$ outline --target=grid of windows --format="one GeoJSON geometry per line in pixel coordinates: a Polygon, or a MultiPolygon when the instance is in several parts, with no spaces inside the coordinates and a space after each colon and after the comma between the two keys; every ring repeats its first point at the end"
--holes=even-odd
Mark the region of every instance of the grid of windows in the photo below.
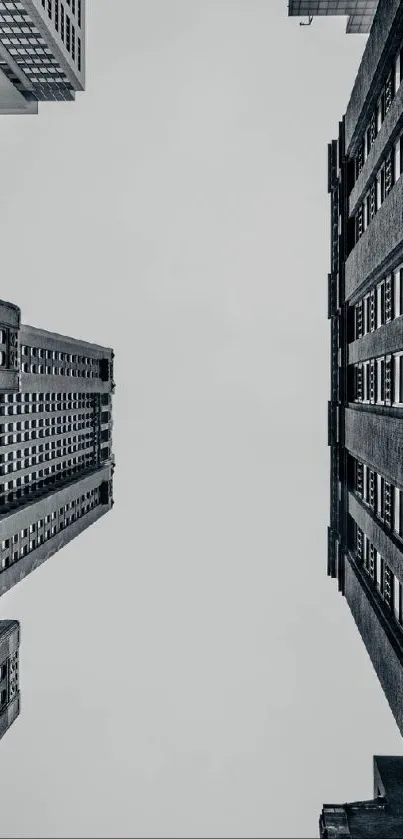
{"type": "Polygon", "coordinates": [[[370,509],[373,515],[390,531],[403,540],[403,491],[394,485],[366,464],[354,458],[354,490],[360,498],[370,509]]]}
{"type": "MultiPolygon", "coordinates": [[[[0,40],[27,78],[35,95],[39,99],[70,100],[74,98],[74,88],[36,26],[31,20],[21,0],[0,0],[0,40]]],[[[47,5],[49,18],[52,16],[52,2],[47,5]]],[[[56,7],[55,10],[55,29],[56,27],[56,7]]],[[[64,8],[61,3],[60,12],[64,8]]]]}
{"type": "Polygon", "coordinates": [[[355,553],[356,557],[370,579],[388,609],[394,615],[395,619],[400,626],[403,626],[402,592],[402,584],[393,572],[384,559],[369,540],[365,533],[355,523],[355,553]]]}
{"type": "Polygon", "coordinates": [[[355,236],[356,242],[358,241],[383,203],[393,186],[399,178],[401,174],[403,165],[402,155],[403,151],[403,137],[401,137],[388,153],[386,157],[381,163],[374,178],[367,191],[362,202],[357,209],[355,217],[355,236]]]}
{"type": "Polygon", "coordinates": [[[100,363],[98,359],[65,352],[24,345],[21,345],[20,352],[21,372],[34,374],[55,375],[86,378],[100,378],[100,363]]]}
{"type": "Polygon", "coordinates": [[[358,339],[380,327],[403,314],[403,266],[399,265],[393,272],[384,277],[357,302],[354,307],[354,339],[358,339]]]}
{"type": "Polygon", "coordinates": [[[384,86],[378,100],[376,108],[371,117],[362,139],[359,145],[355,160],[355,177],[357,179],[385,118],[391,106],[393,99],[397,92],[403,79],[403,47],[400,47],[397,53],[394,57],[384,86]]]}
{"type": "Polygon", "coordinates": [[[33,521],[26,527],[16,532],[1,542],[0,557],[0,572],[6,569],[12,564],[28,554],[76,521],[84,516],[91,510],[102,503],[100,488],[96,487],[79,496],[50,513],[33,521]]]}
{"type": "Polygon", "coordinates": [[[403,350],[399,352],[371,359],[352,365],[353,371],[352,398],[354,402],[398,407],[403,407],[403,350]]]}
{"type": "Polygon", "coordinates": [[[98,395],[83,393],[14,393],[0,395],[0,508],[24,498],[30,494],[47,491],[51,487],[70,477],[76,476],[100,461],[100,412],[98,395]]]}

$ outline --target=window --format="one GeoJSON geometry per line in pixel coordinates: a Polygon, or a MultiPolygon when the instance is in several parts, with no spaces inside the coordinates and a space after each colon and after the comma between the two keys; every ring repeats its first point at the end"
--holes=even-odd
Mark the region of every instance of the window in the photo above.
{"type": "Polygon", "coordinates": [[[377,312],[376,325],[377,329],[385,323],[385,281],[381,281],[377,286],[377,301],[376,308],[377,312]]]}
{"type": "Polygon", "coordinates": [[[398,578],[394,574],[393,585],[393,609],[395,618],[398,623],[402,624],[402,586],[398,578]]]}
{"type": "Polygon", "coordinates": [[[395,143],[394,148],[394,182],[398,182],[397,181],[402,173],[401,162],[401,138],[399,137],[395,143]]]}
{"type": "Polygon", "coordinates": [[[397,317],[403,314],[403,301],[402,296],[403,292],[402,271],[402,267],[400,266],[393,272],[394,296],[394,317],[397,317]]]}
{"type": "Polygon", "coordinates": [[[385,404],[385,358],[377,358],[376,361],[376,374],[377,392],[377,396],[376,400],[377,404],[385,404]]]}
{"type": "Polygon", "coordinates": [[[383,560],[379,552],[375,550],[376,556],[376,581],[377,587],[380,593],[383,594],[383,560]]]}
{"type": "Polygon", "coordinates": [[[383,520],[384,516],[384,486],[385,482],[383,477],[377,473],[377,513],[379,517],[383,520]]]}

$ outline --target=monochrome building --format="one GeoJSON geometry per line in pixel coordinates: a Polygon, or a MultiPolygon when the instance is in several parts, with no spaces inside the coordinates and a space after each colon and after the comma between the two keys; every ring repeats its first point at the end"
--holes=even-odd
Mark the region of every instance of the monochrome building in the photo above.
{"type": "Polygon", "coordinates": [[[112,436],[113,350],[21,324],[19,307],[0,301],[0,596],[111,508],[113,504],[112,481],[114,462],[112,451],[112,436]]]}
{"type": "Polygon", "coordinates": [[[20,626],[18,621],[12,620],[0,620],[0,738],[4,735],[19,714],[20,710],[19,673],[19,660],[20,626]]]}
{"type": "Polygon", "coordinates": [[[338,137],[329,146],[328,186],[331,198],[331,271],[328,278],[328,312],[331,328],[331,398],[329,404],[330,486],[330,526],[328,532],[328,574],[337,579],[340,592],[345,596],[402,735],[403,731],[403,271],[403,0],[380,0],[346,111],[340,123],[338,137]]]}
{"type": "Polygon", "coordinates": [[[389,839],[400,839],[403,835],[403,757],[375,756],[373,768],[374,776],[374,798],[367,801],[360,801],[340,805],[328,804],[324,805],[319,821],[321,839],[389,839]]]}
{"type": "Polygon", "coordinates": [[[38,112],[38,102],[74,100],[76,91],[84,90],[85,82],[85,0],[0,0],[0,114],[32,114],[38,112]]]}
{"type": "Polygon", "coordinates": [[[369,32],[371,27],[375,12],[378,4],[378,0],[289,0],[289,4],[288,11],[290,16],[303,16],[308,17],[310,22],[313,17],[326,15],[327,16],[339,15],[348,16],[347,29],[347,33],[361,33],[365,34],[369,32]]]}

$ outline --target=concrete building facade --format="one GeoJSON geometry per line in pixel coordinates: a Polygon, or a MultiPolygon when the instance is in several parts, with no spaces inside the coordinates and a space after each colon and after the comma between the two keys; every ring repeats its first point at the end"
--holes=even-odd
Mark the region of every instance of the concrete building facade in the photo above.
{"type": "Polygon", "coordinates": [[[329,146],[328,186],[331,199],[331,269],[328,279],[328,313],[331,329],[331,398],[329,404],[330,486],[330,525],[328,533],[328,574],[338,580],[339,589],[345,596],[398,725],[403,735],[403,318],[403,0],[380,0],[349,102],[336,139],[329,146]]]}
{"type": "Polygon", "coordinates": [[[0,114],[29,114],[38,113],[38,101],[65,101],[74,100],[76,91],[85,90],[85,0],[0,0],[0,114]]]}
{"type": "Polygon", "coordinates": [[[340,805],[330,804],[324,804],[319,822],[320,834],[321,839],[376,839],[400,839],[403,835],[403,757],[374,756],[374,798],[367,801],[359,801],[340,805]]]}
{"type": "Polygon", "coordinates": [[[110,349],[21,324],[19,307],[0,301],[0,596],[112,507],[113,503],[112,405],[114,352],[110,349]]]}
{"type": "Polygon", "coordinates": [[[20,626],[18,621],[12,620],[0,620],[0,738],[5,734],[20,712],[19,667],[20,626]]]}

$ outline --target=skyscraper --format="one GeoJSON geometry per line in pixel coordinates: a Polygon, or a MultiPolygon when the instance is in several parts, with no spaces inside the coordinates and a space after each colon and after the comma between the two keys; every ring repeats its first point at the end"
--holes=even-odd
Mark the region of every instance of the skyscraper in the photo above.
{"type": "Polygon", "coordinates": [[[39,101],[51,101],[74,100],[76,91],[84,90],[85,80],[85,0],[0,0],[0,114],[37,114],[39,101]]]}
{"type": "Polygon", "coordinates": [[[347,33],[369,33],[378,3],[378,0],[329,0],[296,0],[289,0],[289,16],[306,16],[311,17],[324,15],[328,16],[339,15],[348,16],[347,29],[347,33]]]}
{"type": "Polygon", "coordinates": [[[114,354],[112,350],[21,324],[19,307],[0,301],[0,596],[111,508],[113,504],[112,489],[114,462],[111,447],[112,424],[113,362],[114,354]]]}
{"type": "Polygon", "coordinates": [[[19,675],[19,660],[20,626],[18,621],[12,620],[0,620],[0,738],[3,736],[19,714],[20,710],[19,675]]]}
{"type": "Polygon", "coordinates": [[[319,822],[321,839],[381,839],[400,839],[403,835],[403,757],[374,756],[374,798],[367,801],[360,801],[339,805],[325,804],[319,822]]]}
{"type": "Polygon", "coordinates": [[[331,271],[328,278],[328,313],[331,325],[331,398],[329,403],[330,487],[331,503],[328,539],[328,573],[338,580],[338,586],[347,601],[401,732],[403,734],[403,409],[403,215],[403,0],[380,1],[347,108],[339,127],[339,136],[329,146],[328,186],[331,198],[331,271]]]}

